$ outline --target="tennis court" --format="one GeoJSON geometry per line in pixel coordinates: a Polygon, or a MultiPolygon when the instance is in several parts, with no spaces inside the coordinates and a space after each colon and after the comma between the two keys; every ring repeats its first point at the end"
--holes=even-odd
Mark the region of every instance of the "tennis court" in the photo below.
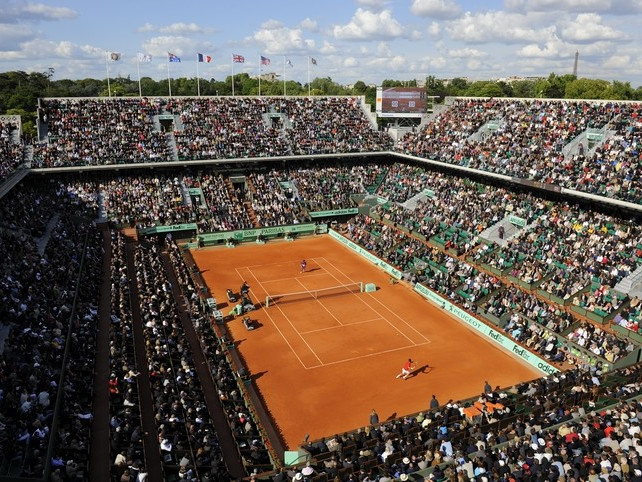
{"type": "Polygon", "coordinates": [[[261,394],[288,447],[295,448],[307,433],[313,439],[365,426],[371,409],[376,409],[381,420],[426,409],[433,392],[442,403],[478,395],[487,379],[492,385],[508,386],[538,377],[539,373],[490,344],[425,300],[402,283],[391,285],[387,274],[327,235],[288,242],[277,241],[262,245],[242,245],[232,249],[220,247],[195,250],[191,253],[224,314],[232,308],[224,295],[227,288],[237,293],[244,280],[251,286],[250,295],[258,310],[248,313],[259,327],[252,331],[246,330],[239,317],[227,324],[261,394]],[[401,367],[409,357],[416,361],[418,369],[408,380],[396,379],[401,367]],[[360,291],[360,283],[374,283],[378,289],[369,293],[360,291]],[[308,261],[306,271],[301,274],[301,259],[308,261]]]}

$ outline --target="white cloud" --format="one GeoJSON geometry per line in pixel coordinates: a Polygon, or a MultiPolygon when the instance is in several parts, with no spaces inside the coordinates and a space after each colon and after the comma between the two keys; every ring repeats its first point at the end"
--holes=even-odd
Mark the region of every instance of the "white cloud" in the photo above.
{"type": "Polygon", "coordinates": [[[164,34],[174,34],[179,35],[203,33],[213,33],[212,29],[202,27],[193,22],[189,23],[177,22],[172,24],[161,26],[155,26],[150,23],[145,23],[136,30],[141,33],[150,32],[158,32],[164,34]]]}
{"type": "Polygon", "coordinates": [[[450,64],[452,61],[447,59],[441,55],[437,57],[426,57],[421,59],[418,66],[419,70],[423,72],[429,72],[440,71],[450,64]]]}
{"type": "Polygon", "coordinates": [[[157,29],[150,23],[148,22],[137,28],[137,31],[142,33],[155,31],[157,29]]]}
{"type": "Polygon", "coordinates": [[[383,58],[375,58],[370,60],[366,63],[369,68],[377,69],[381,70],[386,69],[386,74],[391,70],[398,72],[403,71],[407,71],[408,66],[408,62],[405,56],[399,55],[395,55],[395,56],[383,58]]]}
{"type": "Polygon", "coordinates": [[[150,53],[156,57],[166,57],[168,52],[171,52],[179,57],[188,53],[195,52],[198,44],[194,39],[183,36],[159,36],[151,38],[142,44],[143,51],[150,53]]]}
{"type": "Polygon", "coordinates": [[[278,20],[274,19],[269,19],[261,24],[261,29],[268,29],[268,30],[272,29],[276,29],[280,28],[284,26],[282,22],[278,20]]]}
{"type": "Polygon", "coordinates": [[[0,24],[0,51],[9,51],[19,49],[20,44],[25,41],[34,37],[35,33],[30,28],[25,25],[9,24],[0,24]]]}
{"type": "Polygon", "coordinates": [[[383,9],[385,5],[385,1],[383,0],[356,0],[356,4],[360,5],[369,10],[375,11],[379,11],[383,9]]]}
{"type": "Polygon", "coordinates": [[[95,59],[95,61],[104,63],[106,52],[103,48],[87,45],[80,46],[68,41],[63,41],[57,42],[39,39],[34,39],[21,43],[17,49],[4,51],[0,51],[0,60],[16,60],[27,59],[30,61],[45,60],[50,61],[58,59],[64,59],[72,61],[95,59]]]}
{"type": "Polygon", "coordinates": [[[480,58],[487,57],[488,53],[478,49],[472,48],[462,48],[460,49],[452,49],[448,51],[448,56],[452,58],[464,58],[468,59],[473,58],[480,58]]]}
{"type": "Polygon", "coordinates": [[[600,15],[592,13],[583,13],[577,15],[576,20],[564,22],[561,29],[561,37],[566,40],[583,43],[594,42],[600,40],[618,40],[626,37],[623,33],[603,24],[600,15]]]}
{"type": "Polygon", "coordinates": [[[441,28],[440,23],[432,21],[428,28],[428,32],[432,38],[439,38],[441,32],[441,28]]]}
{"type": "Polygon", "coordinates": [[[476,59],[470,59],[466,62],[466,66],[468,70],[480,70],[480,68],[484,65],[480,60],[476,59]]]}
{"type": "Polygon", "coordinates": [[[342,66],[347,68],[351,68],[357,66],[358,62],[356,58],[354,57],[347,57],[342,60],[342,66]]]}
{"type": "Polygon", "coordinates": [[[412,13],[419,16],[424,16],[441,19],[450,19],[458,17],[461,13],[461,7],[453,0],[413,0],[411,8],[412,13]]]}
{"type": "Polygon", "coordinates": [[[306,18],[300,22],[299,27],[302,29],[307,30],[311,32],[317,32],[318,30],[318,26],[317,21],[308,17],[306,18]]]}
{"type": "Polygon", "coordinates": [[[64,7],[54,7],[38,3],[32,3],[18,2],[8,3],[4,0],[0,4],[2,11],[2,23],[13,23],[27,21],[51,21],[76,18],[77,14],[74,10],[64,7]]]}
{"type": "Polygon", "coordinates": [[[171,34],[175,34],[198,33],[206,33],[210,31],[210,30],[204,28],[195,23],[190,23],[178,22],[160,28],[160,33],[171,34]]]}
{"type": "Polygon", "coordinates": [[[446,29],[452,39],[470,42],[494,42],[517,43],[536,42],[542,38],[546,32],[546,28],[533,28],[540,23],[536,15],[526,15],[496,11],[477,13],[467,12],[464,16],[449,23],[446,29]]]}
{"type": "Polygon", "coordinates": [[[617,14],[630,14],[642,12],[642,0],[505,0],[504,5],[505,9],[511,11],[520,11],[524,12],[529,11],[570,12],[593,12],[617,14]]]}
{"type": "Polygon", "coordinates": [[[311,39],[304,39],[303,32],[300,28],[289,28],[276,23],[269,24],[265,23],[262,28],[254,33],[252,37],[245,38],[248,41],[253,41],[262,45],[262,51],[277,54],[283,54],[297,52],[308,52],[315,49],[315,41],[311,39]]]}
{"type": "Polygon", "coordinates": [[[326,55],[334,53],[337,51],[337,48],[332,44],[326,40],[324,40],[323,44],[320,48],[319,50],[322,54],[326,55]]]}
{"type": "Polygon", "coordinates": [[[614,55],[609,58],[603,63],[604,67],[608,68],[623,69],[629,67],[632,61],[631,56],[627,55],[614,55]]]}
{"type": "Polygon", "coordinates": [[[380,41],[377,47],[376,54],[381,57],[388,57],[392,56],[392,51],[390,47],[387,43],[382,41],[381,43],[380,41]]]}
{"type": "Polygon", "coordinates": [[[345,25],[337,25],[333,27],[332,32],[335,38],[347,40],[362,40],[385,39],[390,39],[404,36],[404,28],[397,20],[393,18],[390,10],[384,10],[377,13],[359,8],[357,10],[349,23],[345,25]]]}

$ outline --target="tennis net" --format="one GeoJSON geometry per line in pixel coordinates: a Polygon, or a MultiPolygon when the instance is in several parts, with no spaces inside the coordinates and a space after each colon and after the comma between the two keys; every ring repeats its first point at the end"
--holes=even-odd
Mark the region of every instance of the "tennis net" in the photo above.
{"type": "Polygon", "coordinates": [[[290,302],[309,300],[314,300],[322,298],[347,294],[359,293],[363,291],[363,282],[356,282],[348,284],[329,287],[320,289],[278,294],[270,295],[266,296],[265,303],[266,307],[277,304],[282,304],[290,302]]]}

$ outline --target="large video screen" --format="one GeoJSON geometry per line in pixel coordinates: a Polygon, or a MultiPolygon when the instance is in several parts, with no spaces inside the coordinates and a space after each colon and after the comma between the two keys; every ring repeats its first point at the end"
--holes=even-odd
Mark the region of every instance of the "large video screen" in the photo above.
{"type": "Polygon", "coordinates": [[[420,117],[427,112],[427,100],[425,88],[411,87],[388,87],[390,88],[377,87],[376,112],[379,117],[420,117]]]}

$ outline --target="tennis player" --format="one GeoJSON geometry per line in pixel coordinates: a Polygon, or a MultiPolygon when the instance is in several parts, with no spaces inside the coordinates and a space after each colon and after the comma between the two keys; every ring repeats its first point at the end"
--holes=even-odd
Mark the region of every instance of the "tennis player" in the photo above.
{"type": "Polygon", "coordinates": [[[415,363],[410,357],[408,360],[403,366],[401,370],[401,373],[396,376],[396,378],[402,378],[405,380],[414,370],[416,368],[415,363]]]}
{"type": "Polygon", "coordinates": [[[304,258],[301,262],[301,273],[305,272],[307,265],[307,263],[305,259],[304,258]]]}

